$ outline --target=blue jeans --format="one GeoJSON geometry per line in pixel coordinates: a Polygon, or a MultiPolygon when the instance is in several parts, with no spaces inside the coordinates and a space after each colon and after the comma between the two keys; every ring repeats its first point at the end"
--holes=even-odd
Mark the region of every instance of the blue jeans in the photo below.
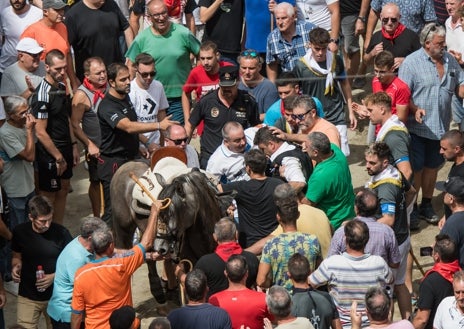
{"type": "Polygon", "coordinates": [[[28,221],[28,214],[29,210],[28,203],[31,198],[35,195],[34,191],[24,197],[20,197],[14,198],[8,197],[9,208],[10,230],[13,230],[17,225],[28,221]]]}

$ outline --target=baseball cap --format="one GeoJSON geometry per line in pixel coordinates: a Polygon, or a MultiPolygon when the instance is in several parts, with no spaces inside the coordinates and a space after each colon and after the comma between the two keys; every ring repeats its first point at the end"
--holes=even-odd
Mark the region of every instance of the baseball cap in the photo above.
{"type": "Polygon", "coordinates": [[[233,66],[228,66],[220,67],[219,72],[219,85],[227,87],[236,85],[238,76],[238,68],[239,67],[231,65],[233,66]]]}
{"type": "Polygon", "coordinates": [[[450,177],[445,181],[443,185],[439,184],[436,185],[437,189],[444,191],[454,196],[459,197],[464,197],[464,177],[457,176],[453,176],[451,177],[450,177]],[[443,189],[440,188],[443,187],[443,189]]]}
{"type": "Polygon", "coordinates": [[[65,7],[67,5],[61,0],[43,0],[42,8],[45,9],[53,8],[54,9],[61,9],[65,7]]]}
{"type": "Polygon", "coordinates": [[[44,49],[40,46],[36,40],[31,38],[26,37],[26,38],[21,39],[16,46],[16,50],[19,51],[28,53],[33,54],[37,54],[42,53],[44,49]]]}
{"type": "Polygon", "coordinates": [[[136,316],[134,308],[127,305],[113,311],[109,319],[110,329],[135,329],[140,327],[140,320],[136,316]]]}

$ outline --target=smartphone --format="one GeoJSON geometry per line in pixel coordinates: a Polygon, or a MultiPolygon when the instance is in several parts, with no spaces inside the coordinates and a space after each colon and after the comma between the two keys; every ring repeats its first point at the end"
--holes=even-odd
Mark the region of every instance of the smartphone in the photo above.
{"type": "Polygon", "coordinates": [[[433,251],[433,248],[430,246],[426,247],[421,247],[420,250],[420,256],[431,256],[433,251]]]}

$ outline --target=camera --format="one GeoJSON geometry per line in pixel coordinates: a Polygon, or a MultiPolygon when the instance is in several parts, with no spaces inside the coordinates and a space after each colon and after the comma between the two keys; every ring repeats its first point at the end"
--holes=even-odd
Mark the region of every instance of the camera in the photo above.
{"type": "Polygon", "coordinates": [[[432,256],[433,248],[430,246],[426,246],[428,247],[421,247],[420,250],[420,256],[432,256]]]}

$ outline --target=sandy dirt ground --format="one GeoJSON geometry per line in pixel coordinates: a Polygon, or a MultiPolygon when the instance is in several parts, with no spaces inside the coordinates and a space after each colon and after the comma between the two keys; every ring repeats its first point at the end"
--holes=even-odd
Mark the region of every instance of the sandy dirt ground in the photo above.
{"type": "MultiPolygon", "coordinates": [[[[90,204],[87,194],[88,182],[87,172],[82,163],[75,169],[74,177],[72,179],[72,184],[74,191],[69,195],[67,203],[65,220],[64,224],[75,237],[78,233],[79,219],[89,215],[91,213],[90,204]]],[[[146,266],[144,265],[134,274],[132,285],[135,308],[142,319],[142,328],[147,328],[151,320],[158,315],[156,312],[156,305],[154,299],[150,294],[149,289],[146,266]]],[[[351,154],[348,158],[352,175],[353,185],[356,188],[362,187],[369,177],[365,169],[364,155],[366,135],[365,123],[360,125],[356,131],[349,131],[349,137],[351,154]]],[[[423,246],[429,246],[434,242],[434,237],[438,232],[438,228],[421,221],[421,230],[412,234],[412,243],[414,252],[418,259],[419,263],[423,266],[425,270],[429,269],[433,264],[432,257],[419,257],[419,248],[423,246]]],[[[7,292],[7,303],[4,309],[6,324],[7,328],[16,322],[16,297],[7,292]]],[[[434,208],[439,215],[443,215],[442,206],[443,195],[436,191],[433,201],[434,208]]],[[[413,274],[416,289],[417,289],[419,281],[422,276],[416,265],[414,265],[413,274]]],[[[439,173],[439,180],[444,180],[450,168],[450,163],[446,163],[439,173]]],[[[45,326],[42,320],[38,328],[44,328],[45,326]]],[[[355,95],[355,99],[361,97],[362,94],[355,95]]],[[[398,316],[398,310],[395,314],[396,319],[398,316]]]]}

